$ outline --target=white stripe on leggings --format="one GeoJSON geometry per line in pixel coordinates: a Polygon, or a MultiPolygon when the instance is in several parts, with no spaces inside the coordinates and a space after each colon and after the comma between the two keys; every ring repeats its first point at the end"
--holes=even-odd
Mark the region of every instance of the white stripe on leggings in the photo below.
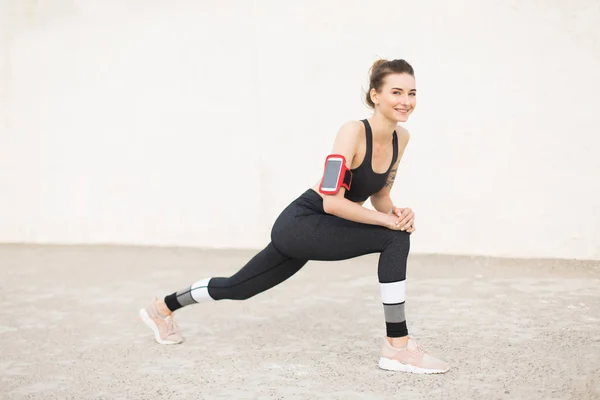
{"type": "Polygon", "coordinates": [[[211,278],[207,278],[197,282],[192,285],[190,289],[190,293],[195,302],[200,302],[208,300],[212,300],[208,292],[208,283],[211,278]]]}
{"type": "Polygon", "coordinates": [[[405,280],[395,282],[387,283],[380,283],[381,301],[385,304],[395,304],[400,303],[405,301],[405,294],[406,290],[405,285],[405,280]]]}

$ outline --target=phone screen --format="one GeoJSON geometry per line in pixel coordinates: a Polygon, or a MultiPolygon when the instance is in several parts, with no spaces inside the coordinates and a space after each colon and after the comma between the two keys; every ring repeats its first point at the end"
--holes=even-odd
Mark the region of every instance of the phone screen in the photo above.
{"type": "Polygon", "coordinates": [[[339,159],[329,159],[326,164],[325,171],[322,184],[322,187],[326,189],[335,189],[337,186],[339,175],[340,174],[343,160],[339,159]]]}

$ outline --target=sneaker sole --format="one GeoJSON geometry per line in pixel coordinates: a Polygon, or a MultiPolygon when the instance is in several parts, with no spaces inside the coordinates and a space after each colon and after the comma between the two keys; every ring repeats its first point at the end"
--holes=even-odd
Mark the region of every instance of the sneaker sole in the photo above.
{"type": "Polygon", "coordinates": [[[403,364],[395,360],[385,358],[381,357],[379,361],[379,368],[384,370],[405,372],[419,374],[439,374],[447,372],[450,369],[448,368],[444,370],[440,369],[426,369],[410,365],[403,364]]]}
{"type": "Polygon", "coordinates": [[[170,345],[173,344],[178,344],[182,341],[177,342],[175,341],[165,340],[161,339],[158,328],[154,322],[149,316],[145,309],[140,309],[139,315],[143,322],[153,331],[155,340],[160,344],[170,345]]]}

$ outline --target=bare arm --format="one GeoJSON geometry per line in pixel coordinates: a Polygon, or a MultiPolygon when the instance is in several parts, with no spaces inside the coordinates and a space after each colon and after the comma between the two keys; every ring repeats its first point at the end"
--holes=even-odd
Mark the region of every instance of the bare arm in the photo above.
{"type": "Polygon", "coordinates": [[[325,196],[328,200],[324,202],[324,209],[326,213],[338,216],[338,217],[361,223],[383,226],[388,226],[389,222],[387,215],[379,211],[371,210],[344,198],[338,198],[337,195],[325,196]]]}
{"type": "MultiPolygon", "coordinates": [[[[387,226],[389,219],[387,215],[378,211],[371,210],[349,200],[344,197],[346,190],[342,186],[336,195],[323,195],[323,206],[326,213],[338,216],[338,217],[357,222],[374,225],[387,226]]],[[[337,135],[334,144],[332,153],[340,154],[344,155],[346,162],[346,167],[351,168],[352,162],[355,155],[361,128],[358,121],[353,121],[343,125],[337,135]]]]}

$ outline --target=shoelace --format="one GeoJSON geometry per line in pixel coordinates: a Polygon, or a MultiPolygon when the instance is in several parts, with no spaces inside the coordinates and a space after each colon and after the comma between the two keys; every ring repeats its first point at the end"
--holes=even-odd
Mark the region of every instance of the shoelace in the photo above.
{"type": "Polygon", "coordinates": [[[177,333],[178,327],[177,323],[176,322],[173,318],[169,316],[170,317],[165,318],[165,321],[167,329],[167,333],[168,335],[175,334],[177,333]]]}
{"type": "Polygon", "coordinates": [[[420,355],[423,355],[427,353],[423,346],[416,340],[414,338],[410,337],[409,336],[409,340],[413,341],[415,344],[416,348],[414,349],[410,349],[411,351],[416,353],[420,355]]]}
{"type": "Polygon", "coordinates": [[[423,346],[419,343],[417,341],[416,346],[416,347],[419,353],[424,354],[426,353],[426,351],[423,346]]]}

